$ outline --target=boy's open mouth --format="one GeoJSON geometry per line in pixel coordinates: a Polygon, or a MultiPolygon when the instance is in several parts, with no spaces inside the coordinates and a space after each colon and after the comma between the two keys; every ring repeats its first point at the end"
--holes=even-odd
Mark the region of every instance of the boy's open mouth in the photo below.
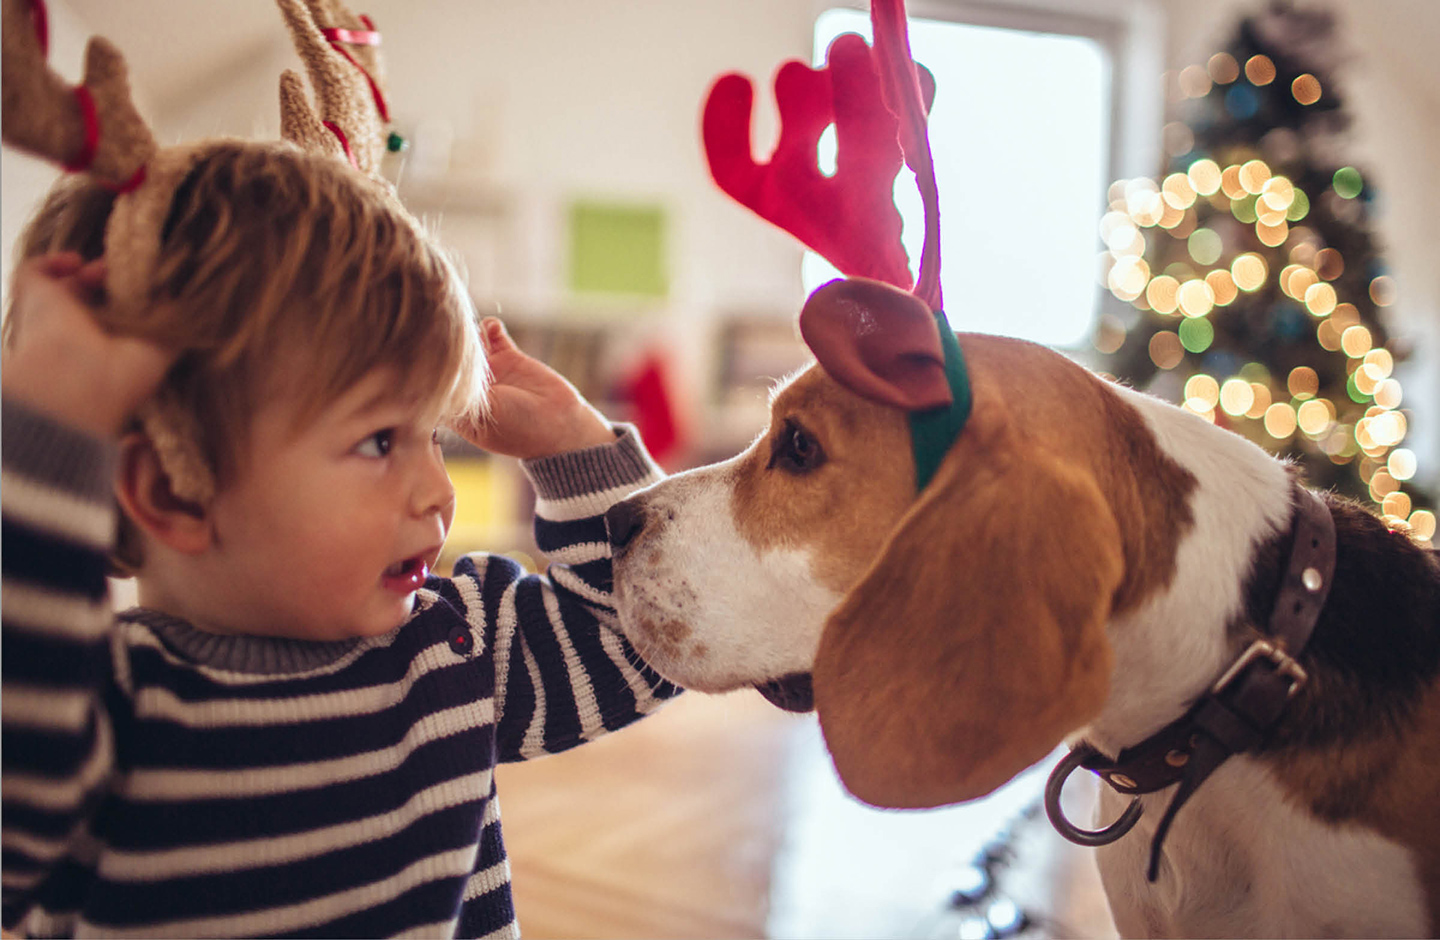
{"type": "Polygon", "coordinates": [[[386,568],[382,574],[382,583],[386,588],[402,593],[409,593],[416,590],[423,585],[429,573],[425,555],[418,555],[393,564],[386,568]]]}

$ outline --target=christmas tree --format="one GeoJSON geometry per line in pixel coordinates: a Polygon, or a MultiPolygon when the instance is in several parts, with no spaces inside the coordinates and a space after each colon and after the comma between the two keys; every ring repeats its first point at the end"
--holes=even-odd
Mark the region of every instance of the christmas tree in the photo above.
{"type": "Polygon", "coordinates": [[[1104,369],[1136,387],[1147,388],[1300,464],[1310,485],[1373,501],[1391,523],[1427,543],[1434,535],[1433,500],[1408,484],[1416,471],[1414,453],[1403,446],[1408,418],[1394,365],[1404,354],[1389,338],[1380,312],[1396,300],[1371,228],[1377,189],[1363,172],[1342,159],[1347,117],[1327,67],[1335,62],[1333,14],[1279,2],[1241,22],[1227,49],[1174,75],[1176,115],[1163,134],[1168,163],[1161,177],[1116,181],[1101,226],[1108,288],[1120,303],[1108,303],[1094,336],[1104,369]]]}

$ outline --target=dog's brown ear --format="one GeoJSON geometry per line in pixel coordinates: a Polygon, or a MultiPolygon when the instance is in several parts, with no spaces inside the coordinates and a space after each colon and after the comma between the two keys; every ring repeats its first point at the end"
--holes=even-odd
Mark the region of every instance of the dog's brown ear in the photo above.
{"type": "Polygon", "coordinates": [[[945,359],[934,314],[918,296],[887,284],[862,277],[831,281],[813,292],[802,309],[799,320],[802,337],[826,373],[845,387],[866,398],[906,410],[928,409],[951,403],[952,395],[945,372],[945,359]]]}
{"type": "Polygon", "coordinates": [[[983,796],[1050,752],[1064,736],[1095,717],[1108,692],[1112,658],[1104,628],[1123,567],[1117,524],[1092,475],[1017,431],[997,401],[977,409],[933,480],[898,526],[878,559],[831,616],[821,638],[813,675],[816,706],[826,742],[842,781],[855,796],[874,805],[902,808],[938,806],[983,796]]]}

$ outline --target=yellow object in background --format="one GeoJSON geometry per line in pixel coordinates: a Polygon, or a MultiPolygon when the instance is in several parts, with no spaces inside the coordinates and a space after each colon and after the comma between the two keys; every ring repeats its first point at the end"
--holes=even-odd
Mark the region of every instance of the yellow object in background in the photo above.
{"type": "Polygon", "coordinates": [[[446,467],[455,489],[456,497],[455,517],[439,565],[439,573],[448,575],[456,558],[467,553],[481,551],[510,555],[531,570],[535,570],[528,521],[520,518],[522,501],[520,472],[513,462],[491,457],[452,457],[447,458],[446,467]]]}

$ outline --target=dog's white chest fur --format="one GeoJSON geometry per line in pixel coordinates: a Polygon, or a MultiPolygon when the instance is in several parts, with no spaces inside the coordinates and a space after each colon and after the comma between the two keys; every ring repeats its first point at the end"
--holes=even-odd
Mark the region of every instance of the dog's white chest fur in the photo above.
{"type": "Polygon", "coordinates": [[[1159,448],[1194,477],[1195,487],[1188,500],[1193,528],[1179,543],[1173,584],[1137,609],[1112,620],[1108,627],[1115,654],[1115,672],[1126,680],[1114,683],[1105,709],[1083,736],[1110,754],[1138,742],[1181,714],[1223,671],[1227,663],[1226,625],[1242,607],[1241,588],[1256,546],[1288,523],[1290,480],[1284,466],[1243,439],[1152,398],[1118,386],[1114,389],[1141,415],[1159,448]]]}
{"type": "MultiPolygon", "coordinates": [[[[1122,936],[1182,937],[1419,937],[1429,930],[1427,907],[1411,853],[1367,829],[1323,823],[1288,803],[1286,794],[1257,761],[1240,755],[1227,762],[1184,806],[1164,844],[1164,859],[1157,884],[1145,880],[1151,839],[1171,793],[1167,790],[1145,797],[1145,813],[1137,827],[1119,841],[1097,851],[1097,860],[1116,923],[1122,936]]],[[[1114,819],[1129,799],[1103,787],[1097,821],[1114,819]]]]}

